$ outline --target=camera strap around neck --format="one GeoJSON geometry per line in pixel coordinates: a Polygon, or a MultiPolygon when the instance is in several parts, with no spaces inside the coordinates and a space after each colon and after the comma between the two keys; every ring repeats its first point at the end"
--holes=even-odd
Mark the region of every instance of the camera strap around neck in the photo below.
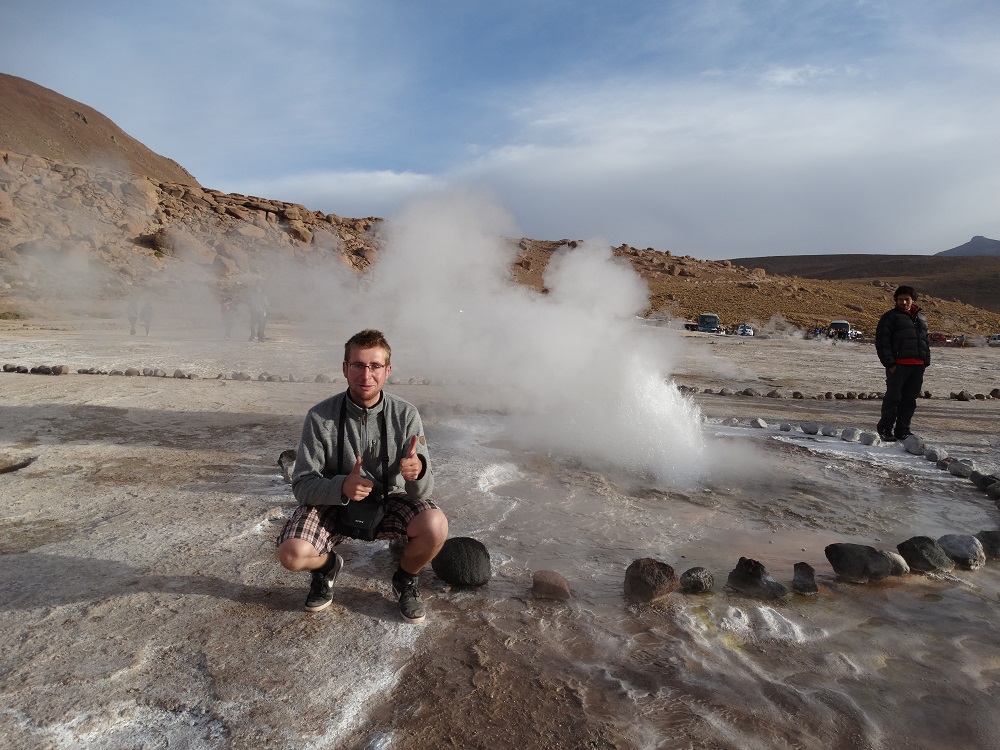
{"type": "MultiPolygon", "coordinates": [[[[388,501],[388,473],[389,469],[386,410],[384,404],[381,415],[382,466],[383,476],[382,480],[383,490],[383,503],[388,501]]],[[[341,405],[338,429],[338,472],[343,471],[345,447],[345,438],[347,415],[347,403],[349,396],[345,393],[341,405]]]]}

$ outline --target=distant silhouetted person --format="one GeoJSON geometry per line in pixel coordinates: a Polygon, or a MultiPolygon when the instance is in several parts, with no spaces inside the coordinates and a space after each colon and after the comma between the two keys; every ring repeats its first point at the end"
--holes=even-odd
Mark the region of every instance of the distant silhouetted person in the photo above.
{"type": "Polygon", "coordinates": [[[251,294],[248,304],[250,312],[250,335],[249,340],[264,341],[268,302],[259,282],[254,290],[251,294]]]}
{"type": "Polygon", "coordinates": [[[130,335],[135,335],[136,331],[136,327],[139,317],[139,307],[137,298],[133,297],[129,300],[126,309],[126,315],[129,321],[130,327],[130,335]]]}
{"type": "Polygon", "coordinates": [[[930,365],[930,347],[927,320],[915,303],[916,293],[911,286],[899,286],[894,293],[895,306],[880,317],[875,336],[876,353],[886,370],[886,391],[882,401],[881,416],[877,426],[878,435],[885,441],[901,440],[910,435],[910,423],[916,408],[916,399],[921,393],[925,368],[930,365]]]}
{"type": "Polygon", "coordinates": [[[235,319],[235,306],[231,298],[227,297],[222,300],[221,307],[221,314],[224,327],[224,333],[226,341],[230,339],[235,319]]]}
{"type": "Polygon", "coordinates": [[[150,335],[149,334],[151,321],[153,317],[153,310],[150,301],[147,299],[143,304],[140,313],[140,319],[145,329],[146,336],[150,335]]]}

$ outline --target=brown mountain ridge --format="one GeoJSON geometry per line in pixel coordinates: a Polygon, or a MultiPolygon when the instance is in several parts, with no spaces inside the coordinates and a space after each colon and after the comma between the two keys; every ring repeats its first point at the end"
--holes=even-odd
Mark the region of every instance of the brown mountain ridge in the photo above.
{"type": "MultiPolygon", "coordinates": [[[[364,272],[381,252],[383,220],[377,217],[347,218],[275,199],[226,193],[201,186],[193,176],[173,161],[152,152],[97,111],[22,79],[0,75],[0,306],[0,314],[45,317],[58,314],[117,315],[123,300],[139,291],[166,299],[180,289],[203,288],[207,298],[242,297],[251,286],[264,279],[285,307],[274,312],[293,316],[300,278],[315,271],[364,272]]],[[[891,305],[891,291],[898,283],[912,283],[927,295],[921,300],[933,329],[978,334],[1000,332],[1000,310],[995,293],[999,259],[920,256],[807,256],[706,261],[659,250],[622,245],[612,249],[619,262],[629,262],[650,286],[649,315],[687,319],[705,311],[718,312],[726,324],[748,321],[759,326],[825,326],[830,320],[844,318],[870,332],[881,313],[891,305]]],[[[554,252],[574,252],[579,240],[512,239],[512,278],[544,293],[544,268],[554,252]]]]}

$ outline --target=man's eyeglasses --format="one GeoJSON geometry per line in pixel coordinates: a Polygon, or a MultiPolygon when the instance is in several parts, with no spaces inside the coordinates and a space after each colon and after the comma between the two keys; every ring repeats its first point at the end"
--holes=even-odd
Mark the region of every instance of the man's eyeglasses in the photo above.
{"type": "Polygon", "coordinates": [[[380,363],[373,363],[367,364],[360,362],[352,362],[347,365],[354,373],[360,374],[366,369],[370,371],[373,375],[377,375],[382,372],[387,365],[380,363]]]}

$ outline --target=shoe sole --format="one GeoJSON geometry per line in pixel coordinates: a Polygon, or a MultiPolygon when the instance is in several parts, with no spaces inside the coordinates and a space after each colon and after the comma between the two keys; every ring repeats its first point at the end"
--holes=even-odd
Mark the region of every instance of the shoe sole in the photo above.
{"type": "MultiPolygon", "coordinates": [[[[419,617],[413,618],[408,617],[400,611],[400,615],[402,620],[408,623],[413,624],[419,624],[425,620],[426,615],[420,615],[419,617]]],[[[397,599],[401,596],[401,591],[400,593],[393,584],[392,590],[393,594],[397,599]]]]}
{"type": "MultiPolygon", "coordinates": [[[[334,552],[336,563],[332,573],[331,589],[335,585],[344,564],[343,558],[334,552]]],[[[307,605],[304,606],[304,609],[309,612],[319,612],[329,607],[332,603],[332,596],[330,599],[319,605],[311,607],[307,605]]]]}

